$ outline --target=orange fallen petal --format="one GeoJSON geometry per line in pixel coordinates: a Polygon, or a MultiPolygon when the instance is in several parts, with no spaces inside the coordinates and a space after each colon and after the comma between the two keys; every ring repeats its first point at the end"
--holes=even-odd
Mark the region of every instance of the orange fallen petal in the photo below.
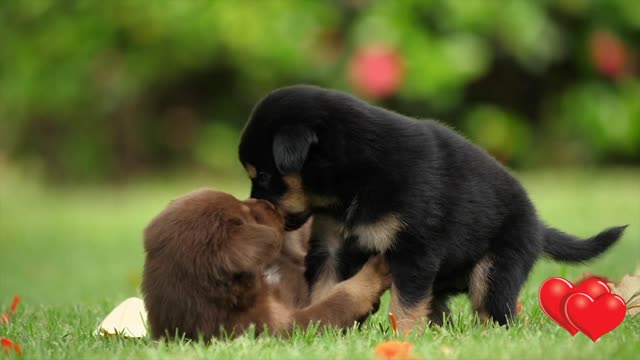
{"type": "Polygon", "coordinates": [[[390,360],[392,359],[397,360],[410,358],[410,353],[413,345],[409,342],[389,341],[378,344],[375,349],[375,353],[377,358],[381,360],[390,360]]]}
{"type": "Polygon", "coordinates": [[[522,312],[523,308],[522,304],[521,303],[519,297],[517,300],[516,313],[516,315],[518,315],[522,312]]]}
{"type": "Polygon", "coordinates": [[[18,355],[22,356],[23,354],[23,352],[21,346],[18,344],[14,343],[14,349],[18,355]]]}
{"type": "Polygon", "coordinates": [[[397,320],[394,314],[390,312],[388,314],[391,325],[394,332],[397,333],[398,331],[397,320]]]}

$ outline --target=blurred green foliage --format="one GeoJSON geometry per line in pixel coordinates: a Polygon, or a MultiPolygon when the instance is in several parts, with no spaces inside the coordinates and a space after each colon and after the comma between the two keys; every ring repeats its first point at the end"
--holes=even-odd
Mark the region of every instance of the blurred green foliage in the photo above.
{"type": "Polygon", "coordinates": [[[401,58],[404,75],[398,89],[369,100],[415,117],[437,117],[454,126],[509,165],[526,166],[549,163],[640,162],[640,82],[637,75],[638,47],[640,43],[640,7],[635,0],[427,0],[381,1],[368,0],[192,1],[162,0],[151,2],[122,0],[98,1],[23,0],[2,2],[0,15],[0,154],[59,179],[113,178],[150,169],[197,165],[222,171],[234,166],[238,132],[256,101],[269,90],[284,85],[303,82],[352,91],[359,90],[350,79],[354,55],[372,46],[385,45],[401,58]]]}

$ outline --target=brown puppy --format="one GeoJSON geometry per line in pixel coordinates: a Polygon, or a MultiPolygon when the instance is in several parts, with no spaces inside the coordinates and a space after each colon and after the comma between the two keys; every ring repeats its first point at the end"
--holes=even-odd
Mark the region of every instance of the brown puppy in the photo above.
{"type": "Polygon", "coordinates": [[[264,273],[266,282],[270,285],[271,290],[289,307],[294,308],[300,308],[310,304],[310,296],[308,284],[304,277],[305,268],[304,265],[304,259],[308,250],[308,244],[310,237],[312,220],[309,220],[304,226],[295,231],[284,233],[283,245],[280,254],[273,263],[268,266],[264,273]]]}
{"type": "Polygon", "coordinates": [[[283,218],[270,203],[260,200],[240,201],[226,193],[204,189],[193,192],[170,203],[146,228],[144,241],[146,256],[142,287],[151,333],[154,338],[180,336],[194,339],[201,336],[206,340],[226,334],[236,337],[254,323],[259,333],[266,325],[271,333],[285,333],[296,325],[305,328],[312,322],[320,322],[321,326],[347,327],[360,317],[370,312],[381,294],[390,284],[388,269],[380,257],[372,259],[354,277],[338,284],[323,297],[310,305],[303,307],[308,301],[302,268],[295,272],[295,256],[291,256],[290,251],[283,251],[283,218]],[[278,280],[268,278],[272,276],[284,276],[278,280]],[[300,288],[305,289],[301,296],[300,288]]]}

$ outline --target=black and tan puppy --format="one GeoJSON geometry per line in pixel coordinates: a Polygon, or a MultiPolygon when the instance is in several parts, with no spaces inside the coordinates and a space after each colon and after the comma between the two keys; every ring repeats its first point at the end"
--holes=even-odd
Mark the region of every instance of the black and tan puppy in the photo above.
{"type": "Polygon", "coordinates": [[[253,324],[259,333],[266,325],[271,333],[286,333],[296,325],[306,328],[312,321],[324,326],[347,327],[371,311],[381,294],[390,284],[390,276],[381,256],[369,261],[356,276],[335,286],[320,299],[309,305],[308,288],[298,254],[283,246],[284,219],[269,202],[258,200],[240,201],[226,193],[206,189],[195,191],[172,202],[146,227],[144,244],[146,253],[142,287],[152,338],[183,336],[196,340],[200,335],[206,340],[226,334],[237,336],[253,324]]]}
{"type": "Polygon", "coordinates": [[[242,133],[239,156],[252,181],[252,197],[266,199],[278,205],[286,214],[287,229],[296,229],[313,213],[314,221],[306,276],[312,287],[312,299],[321,296],[337,282],[352,275],[371,254],[383,253],[389,263],[393,278],[391,311],[397,315],[401,330],[411,329],[417,321],[427,316],[435,323],[442,323],[449,296],[466,291],[481,318],[491,318],[503,325],[514,312],[519,292],[537,258],[546,255],[561,261],[585,261],[603,252],[621,236],[624,227],[611,228],[585,241],[546,226],[538,217],[534,207],[520,183],[503,167],[484,151],[439,122],[413,119],[366,103],[345,93],[309,86],[292,86],[273,91],[258,103],[242,133]]]}

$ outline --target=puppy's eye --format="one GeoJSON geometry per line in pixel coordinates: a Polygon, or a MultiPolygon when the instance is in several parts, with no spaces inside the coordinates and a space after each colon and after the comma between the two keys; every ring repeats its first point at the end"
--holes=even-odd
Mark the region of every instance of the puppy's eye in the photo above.
{"type": "Polygon", "coordinates": [[[269,184],[270,178],[271,176],[267,173],[263,172],[259,172],[256,177],[255,180],[257,183],[258,184],[262,186],[266,186],[269,184]]]}
{"type": "Polygon", "coordinates": [[[244,221],[240,218],[236,217],[229,219],[229,223],[234,226],[240,226],[244,224],[244,221]]]}

